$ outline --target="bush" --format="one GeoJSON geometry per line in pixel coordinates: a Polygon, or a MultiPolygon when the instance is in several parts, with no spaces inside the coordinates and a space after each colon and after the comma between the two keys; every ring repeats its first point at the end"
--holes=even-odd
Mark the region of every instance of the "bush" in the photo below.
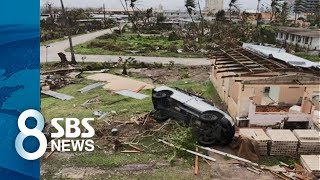
{"type": "Polygon", "coordinates": [[[173,41],[180,40],[180,38],[177,34],[177,33],[173,31],[173,32],[170,33],[168,39],[169,41],[173,41]]]}

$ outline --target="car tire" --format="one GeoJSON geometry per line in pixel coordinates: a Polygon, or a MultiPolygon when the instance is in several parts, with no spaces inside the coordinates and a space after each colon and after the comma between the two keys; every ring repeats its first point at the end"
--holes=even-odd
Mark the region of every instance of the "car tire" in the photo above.
{"type": "Polygon", "coordinates": [[[217,113],[211,112],[206,112],[202,114],[201,114],[199,118],[200,121],[204,123],[212,123],[218,121],[220,117],[217,113]]]}
{"type": "Polygon", "coordinates": [[[198,137],[198,144],[205,147],[209,147],[216,144],[216,139],[214,129],[214,125],[211,123],[202,123],[199,128],[198,131],[197,135],[198,137]]]}
{"type": "Polygon", "coordinates": [[[168,120],[169,118],[169,116],[164,113],[162,112],[164,111],[158,110],[156,111],[152,114],[152,115],[157,122],[164,122],[168,120]]]}
{"type": "Polygon", "coordinates": [[[168,90],[162,90],[164,91],[159,91],[152,94],[152,97],[155,99],[163,99],[167,98],[171,96],[173,92],[168,90]]]}

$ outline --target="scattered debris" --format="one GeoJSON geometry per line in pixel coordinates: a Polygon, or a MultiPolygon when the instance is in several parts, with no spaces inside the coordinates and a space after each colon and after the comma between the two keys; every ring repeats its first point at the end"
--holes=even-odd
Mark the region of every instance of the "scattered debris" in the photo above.
{"type": "Polygon", "coordinates": [[[214,158],[198,153],[184,148],[176,146],[163,140],[159,139],[158,140],[158,141],[163,143],[169,146],[182,150],[187,152],[198,156],[209,160],[215,162],[216,160],[214,158]]]}
{"type": "Polygon", "coordinates": [[[117,91],[114,93],[121,95],[129,97],[136,99],[137,99],[141,100],[148,97],[148,96],[143,94],[134,92],[129,90],[120,90],[122,91],[117,91]]]}
{"type": "Polygon", "coordinates": [[[98,121],[99,120],[107,116],[108,114],[106,112],[98,111],[94,111],[93,114],[94,116],[98,117],[98,121]]]}
{"type": "Polygon", "coordinates": [[[66,76],[73,79],[78,78],[79,78],[82,72],[71,72],[72,73],[68,73],[66,76]]]}
{"type": "Polygon", "coordinates": [[[111,70],[109,69],[102,69],[99,71],[85,71],[82,73],[92,74],[101,73],[105,73],[111,70]]]}
{"type": "Polygon", "coordinates": [[[125,151],[121,151],[121,153],[140,153],[142,151],[132,150],[123,150],[125,151]]]}
{"type": "Polygon", "coordinates": [[[258,164],[243,158],[241,158],[237,156],[227,153],[213,149],[207,147],[197,146],[200,148],[214,153],[219,154],[223,156],[229,157],[233,159],[247,163],[253,166],[259,166],[258,164]]]}
{"type": "Polygon", "coordinates": [[[99,98],[101,97],[97,96],[93,98],[84,102],[84,103],[80,105],[83,107],[88,108],[88,105],[92,104],[101,103],[101,100],[99,98]]]}
{"type": "Polygon", "coordinates": [[[103,88],[107,90],[114,91],[125,90],[123,89],[134,91],[145,85],[144,89],[150,89],[154,88],[154,86],[141,81],[136,80],[129,78],[124,77],[106,73],[97,73],[99,74],[95,74],[85,77],[88,79],[89,79],[102,82],[108,82],[108,84],[104,85],[103,88]]]}
{"type": "Polygon", "coordinates": [[[146,86],[147,85],[144,85],[142,86],[135,91],[134,92],[138,93],[142,91],[146,86]]]}
{"type": "Polygon", "coordinates": [[[118,131],[118,129],[117,128],[113,128],[111,131],[112,135],[117,135],[118,131]]]}
{"type": "Polygon", "coordinates": [[[260,175],[261,172],[251,168],[247,167],[246,169],[252,172],[260,175]]]}
{"type": "MultiPolygon", "coordinates": [[[[198,175],[199,169],[199,157],[197,154],[195,157],[195,161],[194,174],[197,175],[198,175]]],[[[194,152],[198,153],[199,152],[199,148],[197,147],[196,146],[196,151],[194,152]]]]}
{"type": "Polygon", "coordinates": [[[46,71],[41,71],[41,75],[57,74],[66,74],[74,71],[78,71],[82,69],[80,68],[73,67],[70,67],[66,68],[58,69],[46,71]]]}
{"type": "Polygon", "coordinates": [[[48,90],[59,89],[68,85],[71,84],[75,83],[74,79],[67,77],[63,75],[56,74],[54,75],[41,75],[40,78],[41,89],[44,90],[48,90]]]}
{"type": "Polygon", "coordinates": [[[104,85],[104,83],[103,83],[97,82],[99,83],[95,83],[85,87],[77,91],[83,93],[84,93],[96,88],[97,88],[104,85]]]}
{"type": "Polygon", "coordinates": [[[241,128],[239,132],[239,135],[245,136],[253,139],[257,142],[259,150],[259,155],[267,155],[268,153],[268,144],[271,140],[263,130],[264,129],[247,128],[241,128]]]}
{"type": "Polygon", "coordinates": [[[70,100],[74,98],[75,97],[64,94],[49,90],[47,91],[41,91],[41,93],[61,100],[70,100]]]}

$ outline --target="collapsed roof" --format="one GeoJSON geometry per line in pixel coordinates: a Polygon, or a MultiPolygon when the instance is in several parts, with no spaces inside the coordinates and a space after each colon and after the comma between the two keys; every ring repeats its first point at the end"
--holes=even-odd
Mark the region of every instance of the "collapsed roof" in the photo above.
{"type": "Polygon", "coordinates": [[[233,77],[269,77],[290,74],[297,74],[301,73],[305,74],[309,74],[313,76],[320,76],[320,71],[319,66],[299,66],[291,64],[284,60],[275,58],[280,56],[264,56],[263,53],[257,53],[260,51],[254,51],[248,48],[237,47],[237,48],[221,49],[213,54],[215,61],[213,65],[216,70],[215,73],[223,73],[222,78],[233,77]]]}

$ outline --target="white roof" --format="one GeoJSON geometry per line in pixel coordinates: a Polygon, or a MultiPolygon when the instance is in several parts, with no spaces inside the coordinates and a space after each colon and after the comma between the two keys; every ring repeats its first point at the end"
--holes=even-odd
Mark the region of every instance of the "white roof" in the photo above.
{"type": "Polygon", "coordinates": [[[243,46],[243,48],[253,51],[262,55],[266,57],[272,57],[286,62],[294,66],[305,67],[316,67],[320,68],[320,62],[316,63],[297,56],[291,54],[286,52],[284,49],[258,45],[254,45],[249,43],[244,43],[243,46]]]}

